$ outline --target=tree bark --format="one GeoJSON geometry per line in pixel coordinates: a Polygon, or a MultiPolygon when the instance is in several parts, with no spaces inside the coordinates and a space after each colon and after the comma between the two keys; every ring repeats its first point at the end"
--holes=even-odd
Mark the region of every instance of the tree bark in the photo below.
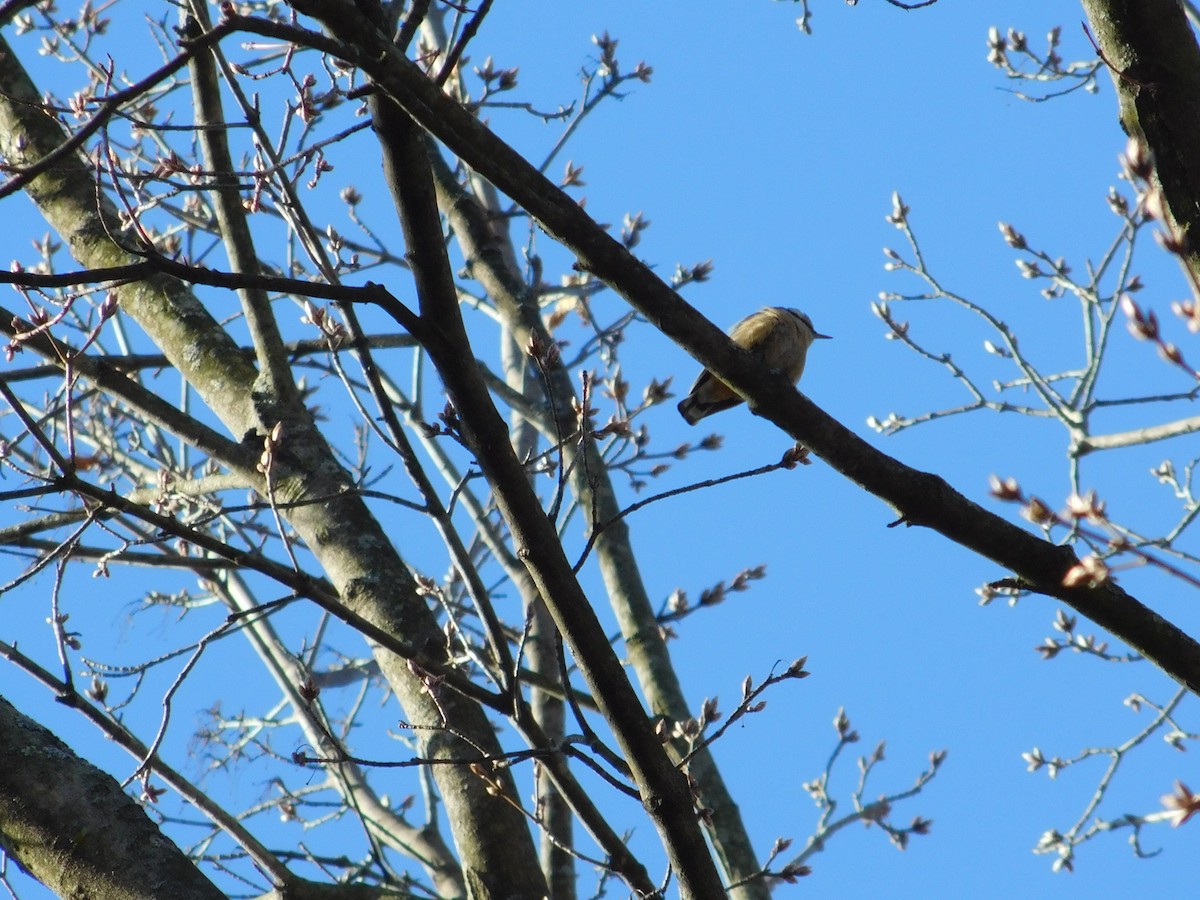
{"type": "Polygon", "coordinates": [[[1142,139],[1154,154],[1157,182],[1166,200],[1167,214],[1176,230],[1187,241],[1182,257],[1196,282],[1200,282],[1200,48],[1179,0],[1081,0],[1093,33],[1110,71],[1119,102],[1119,119],[1128,135],[1142,139]]]}
{"type": "Polygon", "coordinates": [[[129,797],[112,777],[81,758],[47,729],[25,716],[0,697],[0,846],[33,876],[61,897],[87,897],[96,900],[154,900],[168,896],[176,900],[221,900],[224,896],[175,845],[166,839],[139,804],[129,797]]]}

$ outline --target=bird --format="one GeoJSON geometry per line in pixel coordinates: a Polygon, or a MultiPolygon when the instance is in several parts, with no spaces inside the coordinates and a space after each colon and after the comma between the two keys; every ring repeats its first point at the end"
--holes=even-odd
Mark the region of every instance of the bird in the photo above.
{"type": "MultiPolygon", "coordinates": [[[[734,343],[753,354],[772,370],[785,374],[794,382],[798,382],[803,372],[808,349],[814,340],[831,338],[816,331],[809,316],[797,309],[785,307],[767,307],[740,320],[727,332],[734,343]]],[[[706,369],[697,377],[688,394],[678,405],[679,412],[690,426],[704,418],[742,403],[744,399],[706,369]]]]}

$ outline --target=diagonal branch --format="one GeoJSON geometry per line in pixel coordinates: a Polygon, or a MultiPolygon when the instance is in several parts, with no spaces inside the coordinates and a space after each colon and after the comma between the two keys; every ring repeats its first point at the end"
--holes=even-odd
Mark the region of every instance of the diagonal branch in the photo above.
{"type": "MultiPolygon", "coordinates": [[[[534,169],[523,157],[459,105],[441,93],[414,63],[393,49],[385,39],[358,32],[359,51],[353,58],[416,122],[533,216],[544,230],[574,253],[580,266],[608,283],[652,323],[748,400],[751,411],[772,421],[852,482],[888,503],[907,524],[928,527],[1016,574],[1030,589],[1058,598],[1133,647],[1194,693],[1200,693],[1200,644],[1114,584],[1066,587],[1063,580],[1078,561],[1072,550],[1047,542],[970,501],[938,476],[913,469],[871,446],[745,353],[587,215],[572,198],[534,169]]],[[[351,22],[344,4],[317,0],[296,5],[320,18],[341,16],[351,22]]],[[[272,23],[240,19],[238,25],[252,31],[281,32],[272,23]]]]}

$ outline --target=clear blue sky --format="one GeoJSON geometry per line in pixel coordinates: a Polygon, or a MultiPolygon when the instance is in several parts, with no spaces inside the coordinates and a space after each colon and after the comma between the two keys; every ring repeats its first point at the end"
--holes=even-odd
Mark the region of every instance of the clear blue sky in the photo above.
{"type": "MultiPolygon", "coordinates": [[[[608,29],[626,69],[642,59],[655,68],[652,80],[596,111],[561,158],[583,166],[589,212],[604,222],[641,210],[652,223],[638,250],[663,272],[712,257],[712,281],[687,288],[686,298],[722,326],[763,305],[799,306],[833,339],[813,348],[802,389],[822,407],[902,461],[940,474],[981,505],[1015,516],[986,495],[989,474],[1011,475],[1058,506],[1068,490],[1065,434],[1057,425],[983,413],[935,423],[889,438],[870,432],[867,417],[917,413],[966,400],[942,370],[889,341],[868,305],[881,291],[913,291],[914,281],[883,269],[883,246],[904,249],[901,234],[884,220],[893,190],[903,195],[931,266],[947,285],[1002,313],[1047,367],[1069,368],[1080,360],[1071,300],[1046,301],[1020,276],[995,224],[1009,220],[1037,245],[1083,269],[1118,233],[1104,200],[1125,147],[1107,74],[1095,95],[1080,93],[1040,105],[1021,101],[986,60],[987,27],[1020,27],[1039,51],[1050,26],[1062,25],[1066,59],[1092,59],[1078,3],[1056,0],[953,3],[907,13],[877,0],[814,0],[813,35],[797,32],[795,5],[767,0],[579,3],[498,3],[471,54],[521,69],[516,98],[551,108],[578,95],[577,71],[595,55],[589,36],[608,29]]],[[[1143,848],[1165,850],[1155,860],[1135,860],[1121,831],[1081,848],[1075,874],[1051,874],[1051,858],[1030,853],[1043,830],[1069,827],[1085,806],[1104,767],[1098,760],[1067,770],[1056,780],[1026,772],[1021,753],[1039,745],[1048,757],[1122,743],[1149,719],[1121,705],[1134,690],[1165,703],[1175,687],[1149,666],[1114,666],[1067,653],[1047,663],[1032,650],[1049,633],[1057,604],[1039,598],[979,608],[974,589],[1007,573],[928,532],[888,526],[891,512],[818,461],[814,465],[684,496],[647,508],[630,519],[651,594],[662,599],[678,586],[691,596],[746,567],[766,563],[768,580],[679,625],[674,655],[693,703],[717,694],[728,713],[747,673],[760,680],[776,662],[807,654],[812,678],[774,689],[766,709],[717,744],[718,759],[761,848],[786,835],[802,844],[817,815],[801,784],[817,776],[834,743],[833,715],[843,705],[863,738],[859,755],[886,739],[888,761],[875,774],[867,797],[907,788],[935,749],[950,751],[945,766],[923,794],[896,809],[897,825],[917,815],[933,820],[932,832],[899,854],[880,834],[857,826],[835,838],[803,885],[779,893],[825,897],[1047,897],[1144,894],[1196,883],[1197,866],[1190,829],[1148,828],[1143,848]]],[[[659,450],[719,430],[725,449],[675,465],[648,490],[669,488],[775,461],[791,443],[772,426],[739,409],[688,429],[668,404],[645,419],[659,450]]],[[[1147,533],[1172,520],[1175,501],[1146,472],[1166,456],[1185,464],[1190,445],[1143,448],[1088,461],[1083,479],[1110,499],[1113,516],[1147,533]]],[[[76,620],[93,623],[92,643],[147,657],[146,640],[177,646],[173,622],[154,613],[126,622],[141,588],[127,581],[81,596],[76,620]]],[[[1152,812],[1175,778],[1198,783],[1192,760],[1154,738],[1125,764],[1101,816],[1152,812]]],[[[980,346],[987,333],[955,309],[927,304],[894,307],[928,343],[993,378],[1010,374],[980,346]]],[[[125,775],[132,767],[15,670],[0,670],[2,691],[24,711],[44,719],[82,753],[125,775]]],[[[696,373],[696,364],[659,334],[642,328],[622,349],[625,372],[638,390],[647,378],[673,376],[679,393],[696,373]]],[[[4,638],[46,652],[45,580],[1,601],[4,638]]],[[[1124,367],[1112,389],[1185,390],[1190,384],[1121,332],[1114,352],[1124,367]]],[[[1200,622],[1193,593],[1165,578],[1130,571],[1121,583],[1194,634],[1200,622]]],[[[234,666],[215,666],[193,690],[196,709],[221,697],[229,711],[254,707],[234,666]]],[[[1160,315],[1187,290],[1173,265],[1147,245],[1138,263],[1160,315]]],[[[559,130],[495,110],[492,126],[534,159],[547,152],[559,130]]],[[[258,773],[210,780],[245,803],[267,789],[258,773]]],[[[367,189],[376,167],[345,162],[326,178],[367,189]]],[[[192,726],[183,714],[169,740],[183,768],[192,726]]],[[[26,256],[28,235],[6,231],[0,247],[9,258],[26,256]]],[[[846,758],[834,779],[847,791],[858,773],[846,758]]],[[[616,317],[624,303],[610,293],[595,308],[616,317]]],[[[549,275],[563,260],[541,238],[549,275]]],[[[1150,424],[1134,412],[1113,424],[1150,424]]],[[[651,847],[648,825],[635,838],[651,847]]]]}

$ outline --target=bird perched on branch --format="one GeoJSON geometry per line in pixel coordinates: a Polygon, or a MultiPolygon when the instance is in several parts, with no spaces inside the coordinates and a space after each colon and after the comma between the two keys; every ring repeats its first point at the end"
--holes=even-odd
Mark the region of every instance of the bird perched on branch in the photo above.
{"type": "MultiPolygon", "coordinates": [[[[733,342],[756,356],[769,368],[787,375],[794,382],[798,381],[804,369],[808,348],[815,339],[826,339],[830,336],[816,332],[809,316],[794,308],[767,307],[746,317],[734,325],[728,333],[733,342]]],[[[708,370],[704,370],[695,381],[688,394],[678,405],[679,412],[691,426],[701,419],[741,403],[743,399],[708,370]]]]}

